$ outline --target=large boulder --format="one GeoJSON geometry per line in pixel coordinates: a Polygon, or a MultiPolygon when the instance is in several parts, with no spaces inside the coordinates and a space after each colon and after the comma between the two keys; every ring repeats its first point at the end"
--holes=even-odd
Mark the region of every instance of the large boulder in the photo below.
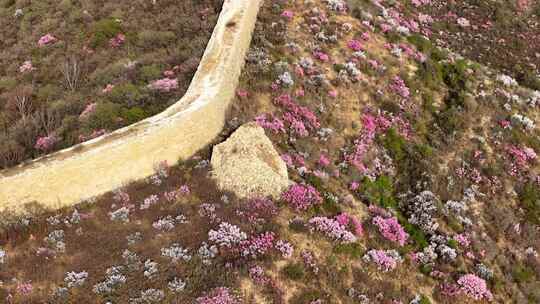
{"type": "Polygon", "coordinates": [[[241,198],[251,198],[261,196],[269,196],[274,198],[278,198],[282,191],[286,189],[289,185],[288,174],[286,165],[280,157],[262,128],[255,123],[247,123],[238,128],[226,141],[214,147],[211,158],[212,172],[212,176],[221,190],[230,191],[234,193],[241,198]]]}

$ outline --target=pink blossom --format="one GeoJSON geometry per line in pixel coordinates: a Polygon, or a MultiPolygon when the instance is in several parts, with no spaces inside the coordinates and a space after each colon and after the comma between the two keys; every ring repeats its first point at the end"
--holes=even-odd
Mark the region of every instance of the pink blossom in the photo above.
{"type": "Polygon", "coordinates": [[[169,92],[178,88],[178,80],[176,79],[164,78],[162,79],[156,80],[152,82],[148,85],[149,88],[156,91],[165,92],[169,92]]]}
{"type": "Polygon", "coordinates": [[[281,16],[290,20],[291,19],[294,17],[294,13],[293,12],[289,10],[286,10],[282,12],[281,16]]]}
{"type": "Polygon", "coordinates": [[[397,76],[396,75],[393,79],[393,83],[390,85],[390,89],[395,93],[404,98],[409,98],[410,96],[410,91],[401,77],[397,76]]]}
{"type": "Polygon", "coordinates": [[[386,272],[390,271],[395,269],[401,261],[401,258],[398,253],[394,250],[378,250],[372,249],[367,252],[363,259],[368,262],[372,262],[376,264],[379,270],[386,272]]]}
{"type": "Polygon", "coordinates": [[[266,232],[259,235],[253,236],[247,240],[243,241],[240,245],[240,252],[243,257],[250,257],[254,259],[266,254],[268,251],[274,247],[275,235],[273,232],[266,232]]]}
{"type": "Polygon", "coordinates": [[[404,246],[409,236],[405,231],[398,221],[396,217],[388,218],[384,218],[380,216],[373,217],[372,223],[378,227],[379,231],[383,236],[385,238],[391,241],[397,242],[400,246],[404,246]]]}
{"type": "Polygon", "coordinates": [[[25,283],[18,283],[16,287],[16,290],[18,294],[23,295],[27,295],[31,293],[33,289],[33,286],[30,281],[25,283]]]}
{"type": "Polygon", "coordinates": [[[111,92],[115,86],[112,84],[107,84],[105,88],[102,91],[103,94],[106,94],[111,92]]]}
{"type": "Polygon", "coordinates": [[[272,119],[267,119],[266,114],[264,114],[264,113],[260,115],[255,117],[255,121],[257,124],[263,128],[271,130],[276,133],[283,132],[284,134],[285,130],[283,121],[276,117],[275,118],[273,114],[270,114],[271,118],[272,119]]]}
{"type": "Polygon", "coordinates": [[[239,89],[236,92],[237,96],[241,98],[245,98],[248,97],[248,93],[249,94],[247,90],[239,89]]]}
{"type": "Polygon", "coordinates": [[[355,235],[346,229],[346,226],[339,223],[338,220],[325,217],[315,217],[309,220],[310,229],[313,233],[315,231],[321,233],[335,241],[343,243],[351,243],[356,242],[357,239],[355,235]]]}
{"type": "Polygon", "coordinates": [[[305,95],[305,91],[301,88],[297,89],[295,92],[295,96],[298,97],[303,97],[305,95]]]}
{"type": "Polygon", "coordinates": [[[333,98],[336,98],[338,94],[339,93],[335,90],[332,90],[328,92],[328,95],[333,98]]]}
{"type": "Polygon", "coordinates": [[[349,188],[350,190],[355,191],[358,189],[359,189],[360,185],[358,182],[354,181],[350,184],[349,188]]]}
{"type": "Polygon", "coordinates": [[[292,244],[288,242],[283,240],[278,240],[275,245],[275,249],[279,251],[281,254],[283,258],[287,259],[291,257],[293,257],[292,256],[294,249],[293,245],[292,244]]]}
{"type": "Polygon", "coordinates": [[[319,61],[325,62],[329,61],[330,58],[329,57],[326,53],[318,51],[315,51],[313,54],[315,58],[321,60],[319,61]]]}
{"type": "Polygon", "coordinates": [[[121,33],[118,33],[117,35],[109,40],[109,45],[114,48],[117,48],[121,46],[125,41],[125,35],[121,33]]]}
{"type": "Polygon", "coordinates": [[[492,294],[488,288],[485,280],[473,274],[466,274],[458,279],[457,283],[460,287],[460,291],[469,297],[478,300],[485,299],[491,301],[493,297],[492,294]]]}
{"type": "Polygon", "coordinates": [[[470,245],[470,241],[467,235],[462,233],[455,236],[454,238],[460,245],[464,247],[468,247],[470,245]]]}
{"type": "Polygon", "coordinates": [[[319,204],[323,201],[318,191],[311,185],[296,184],[289,187],[290,188],[281,194],[281,199],[290,205],[294,209],[297,211],[304,211],[315,205],[319,204]]]}
{"type": "Polygon", "coordinates": [[[94,102],[87,105],[83,111],[79,116],[80,121],[81,120],[84,120],[88,118],[89,116],[95,112],[97,105],[98,104],[94,102]]]}
{"type": "Polygon", "coordinates": [[[173,70],[165,70],[163,73],[164,76],[170,78],[174,78],[175,76],[175,71],[173,70]]]}
{"type": "Polygon", "coordinates": [[[351,39],[347,44],[348,48],[349,48],[354,51],[360,51],[364,50],[364,48],[362,44],[359,40],[351,39]]]}
{"type": "Polygon", "coordinates": [[[239,298],[231,292],[228,288],[224,287],[219,287],[212,290],[205,296],[197,298],[196,301],[197,304],[242,304],[239,298]]]}
{"type": "Polygon", "coordinates": [[[43,152],[50,151],[54,146],[60,139],[54,134],[50,134],[50,135],[38,138],[34,147],[35,149],[43,151],[43,152]]]}
{"type": "Polygon", "coordinates": [[[33,66],[31,61],[29,60],[28,60],[24,62],[23,63],[19,68],[19,72],[21,73],[25,73],[34,71],[36,69],[33,66]]]}
{"type": "Polygon", "coordinates": [[[54,36],[49,33],[43,36],[39,39],[38,44],[40,47],[51,44],[55,43],[58,40],[54,36]]]}
{"type": "Polygon", "coordinates": [[[321,154],[319,160],[318,159],[318,164],[323,167],[325,167],[329,165],[330,164],[330,160],[327,155],[323,154],[321,154]]]}
{"type": "Polygon", "coordinates": [[[268,283],[270,279],[265,275],[264,270],[261,266],[257,265],[258,266],[254,266],[249,269],[249,275],[252,280],[257,284],[260,285],[264,285],[268,283]]]}

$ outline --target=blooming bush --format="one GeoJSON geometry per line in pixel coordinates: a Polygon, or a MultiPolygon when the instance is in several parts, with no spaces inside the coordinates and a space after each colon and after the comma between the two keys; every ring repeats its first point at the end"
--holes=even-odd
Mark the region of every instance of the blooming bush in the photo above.
{"type": "Polygon", "coordinates": [[[150,83],[148,86],[150,89],[161,92],[169,92],[177,89],[178,87],[178,80],[176,79],[164,78],[162,79],[156,80],[150,83]]]}
{"type": "Polygon", "coordinates": [[[109,40],[109,45],[114,48],[118,48],[119,47],[125,42],[125,38],[126,38],[124,34],[120,33],[117,34],[117,35],[109,40]]]}
{"type": "Polygon", "coordinates": [[[290,206],[297,211],[304,211],[315,205],[319,204],[323,201],[318,191],[311,185],[296,184],[291,186],[290,186],[288,190],[282,193],[281,198],[284,201],[290,206]]]}
{"type": "Polygon", "coordinates": [[[40,47],[51,44],[55,43],[57,40],[58,39],[51,34],[49,33],[43,36],[38,40],[38,44],[40,47]]]}
{"type": "Polygon", "coordinates": [[[70,272],[66,273],[66,277],[64,278],[64,282],[66,282],[68,288],[82,286],[87,278],[88,278],[88,274],[85,270],[81,272],[70,272]]]}
{"type": "Polygon", "coordinates": [[[401,97],[406,99],[410,97],[410,91],[401,77],[397,76],[395,76],[391,85],[390,84],[390,89],[395,93],[401,97]]]}
{"type": "Polygon", "coordinates": [[[396,217],[386,218],[386,219],[380,216],[373,217],[372,223],[378,227],[380,233],[387,239],[391,241],[396,242],[401,246],[404,246],[409,236],[405,231],[398,221],[396,217]]]}
{"type": "Polygon", "coordinates": [[[366,262],[372,262],[376,264],[379,270],[386,272],[390,271],[395,269],[399,263],[401,263],[402,259],[397,251],[393,250],[378,250],[372,249],[365,254],[363,258],[366,262]]]}
{"type": "Polygon", "coordinates": [[[488,288],[485,280],[473,274],[466,274],[458,279],[457,283],[460,287],[460,291],[464,293],[467,296],[476,300],[487,299],[485,300],[491,301],[493,297],[492,294],[488,288]]]}
{"type": "Polygon", "coordinates": [[[349,48],[354,51],[362,51],[364,48],[361,42],[358,40],[352,39],[354,40],[350,40],[347,44],[348,48],[349,48]]]}
{"type": "Polygon", "coordinates": [[[238,296],[234,295],[228,288],[224,287],[219,287],[212,290],[205,296],[197,298],[196,301],[197,304],[240,304],[241,302],[238,296]]]}
{"type": "Polygon", "coordinates": [[[237,245],[241,243],[247,239],[247,235],[243,232],[236,226],[226,222],[222,222],[219,226],[218,230],[210,230],[208,233],[209,241],[215,243],[219,246],[223,247],[232,248],[237,245]]]}
{"type": "Polygon", "coordinates": [[[324,217],[315,217],[309,220],[310,230],[319,232],[336,241],[343,243],[351,243],[356,242],[357,238],[354,234],[347,230],[345,226],[341,224],[336,220],[324,217]]]}
{"type": "Polygon", "coordinates": [[[29,60],[24,62],[23,63],[19,68],[19,72],[21,73],[25,73],[30,72],[36,69],[33,66],[31,61],[29,60]]]}
{"type": "Polygon", "coordinates": [[[50,151],[60,139],[54,134],[50,134],[50,135],[38,138],[34,147],[35,149],[40,150],[44,152],[50,151]]]}
{"type": "Polygon", "coordinates": [[[275,234],[272,232],[266,232],[259,235],[253,236],[247,240],[243,241],[240,245],[240,252],[243,257],[250,257],[254,259],[259,257],[265,254],[274,247],[275,234]]]}
{"type": "Polygon", "coordinates": [[[283,258],[287,259],[291,257],[293,257],[292,256],[294,249],[293,245],[290,243],[286,241],[282,240],[278,240],[275,245],[275,249],[279,251],[281,254],[283,258]]]}

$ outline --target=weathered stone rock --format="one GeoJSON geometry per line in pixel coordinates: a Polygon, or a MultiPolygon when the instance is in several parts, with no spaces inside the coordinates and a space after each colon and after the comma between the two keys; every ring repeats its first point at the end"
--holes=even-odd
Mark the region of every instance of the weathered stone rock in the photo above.
{"type": "Polygon", "coordinates": [[[224,142],[214,147],[211,160],[212,170],[212,175],[220,189],[233,192],[241,198],[250,198],[260,196],[270,196],[276,198],[288,187],[289,183],[286,165],[281,158],[264,132],[264,129],[259,126],[255,123],[248,123],[239,128],[224,142]]]}

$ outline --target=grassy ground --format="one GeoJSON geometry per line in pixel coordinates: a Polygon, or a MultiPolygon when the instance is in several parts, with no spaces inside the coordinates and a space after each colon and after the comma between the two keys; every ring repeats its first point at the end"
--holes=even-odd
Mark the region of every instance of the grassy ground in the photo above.
{"type": "Polygon", "coordinates": [[[218,0],[192,1],[161,1],[154,3],[150,1],[64,1],[0,1],[0,67],[0,140],[4,143],[0,149],[0,168],[11,166],[21,161],[76,144],[158,113],[179,99],[186,90],[197,67],[220,11],[222,2],[218,0]],[[40,38],[49,34],[54,38],[46,44],[39,45],[40,38]]]}
{"type": "Polygon", "coordinates": [[[319,201],[300,194],[302,202],[312,206],[298,211],[286,196],[274,202],[239,201],[232,194],[219,191],[208,177],[211,146],[188,161],[157,172],[155,176],[75,208],[84,215],[78,224],[71,221],[74,208],[38,215],[4,226],[0,244],[7,255],[0,276],[2,296],[15,303],[39,303],[51,298],[57,287],[66,287],[65,273],[87,271],[88,277],[82,286],[68,288],[67,300],[77,303],[153,302],[140,294],[153,288],[163,291],[163,297],[155,303],[218,303],[199,298],[217,287],[224,287],[244,299],[230,303],[366,303],[367,299],[373,303],[487,303],[491,293],[493,303],[536,303],[540,297],[538,281],[540,274],[538,221],[540,186],[538,159],[538,110],[533,91],[513,84],[498,72],[436,47],[434,43],[416,34],[399,34],[399,29],[382,30],[394,17],[375,18],[381,8],[360,0],[349,11],[340,12],[333,1],[266,2],[262,8],[235,101],[230,110],[227,127],[215,143],[221,142],[242,123],[258,120],[287,164],[292,181],[321,195],[319,201]],[[230,247],[220,246],[209,267],[204,265],[199,249],[204,242],[217,245],[210,232],[218,229],[221,222],[231,223],[245,233],[248,241],[230,247]],[[122,265],[126,281],[109,294],[98,295],[91,289],[106,278],[106,268],[122,265]],[[178,242],[193,258],[173,263],[160,251],[178,242]],[[388,269],[367,258],[374,249],[400,255],[388,269]],[[176,223],[171,231],[162,231],[153,223],[166,216],[174,217],[184,213],[189,224],[176,223]],[[387,232],[376,224],[379,219],[395,219],[400,228],[387,232]],[[64,230],[65,252],[61,252],[50,234],[56,230],[64,230]],[[124,206],[130,210],[127,222],[111,220],[111,214],[124,206]],[[185,290],[175,293],[167,287],[175,277],[186,281],[185,290]],[[150,277],[144,275],[146,259],[157,262],[158,274],[150,277]],[[483,285],[464,285],[462,279],[468,275],[475,275],[483,285]],[[126,237],[140,231],[143,239],[129,246],[126,237]],[[312,220],[336,221],[326,232],[312,220]],[[289,242],[293,249],[290,255],[284,254],[277,241],[289,242]],[[126,249],[137,254],[138,259],[121,257],[126,249]],[[353,39],[360,43],[362,52],[355,53],[353,39]],[[158,200],[148,209],[143,208],[150,201],[155,194],[158,200]],[[400,229],[409,236],[399,243],[400,229]],[[258,247],[257,255],[241,253],[258,247]],[[171,201],[170,190],[179,192],[171,201]],[[26,293],[29,281],[34,289],[26,293]],[[361,232],[353,222],[361,222],[361,232]]]}

